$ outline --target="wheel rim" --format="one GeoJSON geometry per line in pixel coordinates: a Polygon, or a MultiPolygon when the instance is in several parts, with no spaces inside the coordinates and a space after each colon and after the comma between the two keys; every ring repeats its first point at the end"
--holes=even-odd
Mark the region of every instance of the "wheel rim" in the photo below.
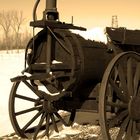
{"type": "Polygon", "coordinates": [[[109,140],[113,139],[120,140],[120,139],[135,140],[139,138],[138,134],[140,130],[139,124],[140,120],[140,113],[139,109],[138,104],[140,101],[140,55],[136,53],[132,52],[127,52],[129,53],[122,53],[118,55],[111,61],[106,70],[104,74],[102,82],[99,97],[99,103],[100,123],[103,137],[109,140]],[[116,133],[114,137],[112,133],[112,132],[116,133]]]}
{"type": "Polygon", "coordinates": [[[17,134],[22,137],[31,139],[30,138],[32,137],[27,134],[32,132],[33,134],[33,139],[37,139],[38,137],[49,136],[49,130],[50,124],[52,124],[55,131],[58,132],[57,122],[59,121],[60,122],[64,125],[66,126],[70,126],[74,120],[75,115],[75,111],[71,110],[73,111],[68,112],[60,111],[59,109],[55,108],[54,103],[56,101],[50,101],[43,98],[38,97],[35,93],[36,92],[39,90],[36,88],[31,84],[30,85],[30,81],[20,81],[14,83],[10,94],[9,103],[9,113],[11,122],[14,129],[17,134]],[[41,130],[43,129],[42,133],[40,135],[40,130],[41,130]]]}

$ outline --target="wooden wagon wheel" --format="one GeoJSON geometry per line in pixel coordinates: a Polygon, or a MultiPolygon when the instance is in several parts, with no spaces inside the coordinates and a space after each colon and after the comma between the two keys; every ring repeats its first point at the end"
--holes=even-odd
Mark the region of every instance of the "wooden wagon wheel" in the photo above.
{"type": "Polygon", "coordinates": [[[127,140],[135,140],[139,139],[140,135],[140,110],[139,106],[140,100],[140,55],[134,52],[126,52],[116,55],[108,66],[105,72],[102,80],[99,98],[99,105],[100,123],[103,137],[105,140],[109,140],[113,139],[120,140],[124,139],[127,140]]]}
{"type": "Polygon", "coordinates": [[[58,132],[57,122],[61,123],[60,122],[66,126],[70,126],[74,120],[75,115],[75,111],[72,110],[68,112],[63,112],[58,109],[55,106],[55,102],[59,97],[56,96],[52,97],[48,95],[48,99],[46,99],[46,96],[42,97],[40,96],[47,92],[42,92],[47,89],[41,86],[42,90],[39,90],[39,86],[35,88],[30,82],[29,80],[22,80],[24,81],[20,81],[14,82],[10,95],[9,102],[9,113],[11,121],[12,124],[15,131],[19,136],[30,139],[37,139],[38,137],[42,137],[46,135],[49,136],[49,131],[50,125],[51,123],[53,127],[56,132],[58,132]],[[32,130],[33,136],[32,138],[29,134],[30,133],[31,133],[32,130]],[[43,129],[42,133],[40,133],[40,129],[41,130],[43,129]],[[43,94],[39,94],[41,91],[43,94]]]}

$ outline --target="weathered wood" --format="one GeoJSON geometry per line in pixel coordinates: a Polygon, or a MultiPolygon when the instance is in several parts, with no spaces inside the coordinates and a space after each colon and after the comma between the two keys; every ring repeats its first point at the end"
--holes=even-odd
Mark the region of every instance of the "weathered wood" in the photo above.
{"type": "Polygon", "coordinates": [[[136,45],[140,46],[140,30],[131,30],[124,28],[114,28],[106,27],[106,32],[110,38],[112,40],[118,43],[128,45],[136,45]]]}

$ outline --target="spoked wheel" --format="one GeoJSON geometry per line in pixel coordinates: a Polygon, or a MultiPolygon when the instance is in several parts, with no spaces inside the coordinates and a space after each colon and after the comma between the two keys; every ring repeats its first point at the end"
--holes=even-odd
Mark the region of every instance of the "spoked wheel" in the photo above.
{"type": "Polygon", "coordinates": [[[62,111],[58,109],[55,105],[57,98],[57,94],[53,97],[49,95],[44,97],[44,93],[46,94],[45,90],[47,89],[42,86],[38,86],[34,87],[30,82],[29,80],[22,80],[24,81],[20,81],[14,82],[10,95],[9,104],[9,113],[11,121],[11,122],[16,133],[21,137],[27,138],[30,139],[36,139],[40,137],[47,136],[49,136],[49,131],[51,123],[53,127],[56,132],[60,131],[57,125],[59,121],[60,124],[60,122],[66,126],[70,126],[74,120],[75,115],[75,111],[72,110],[68,112],[69,111],[62,111]],[[30,136],[29,133],[32,133],[33,137],[30,136]],[[41,90],[38,89],[41,88],[41,90]]]}
{"type": "Polygon", "coordinates": [[[99,104],[100,122],[103,138],[106,140],[123,140],[121,139],[128,140],[136,140],[140,138],[140,110],[139,106],[140,100],[140,55],[136,53],[132,52],[123,52],[125,53],[118,54],[110,63],[105,71],[101,85],[100,93],[99,98],[99,104]]]}

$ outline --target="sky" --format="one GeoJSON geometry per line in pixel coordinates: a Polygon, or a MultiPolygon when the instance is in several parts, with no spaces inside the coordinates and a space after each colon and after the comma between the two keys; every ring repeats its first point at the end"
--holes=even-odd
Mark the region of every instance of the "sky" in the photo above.
{"type": "MultiPolygon", "coordinates": [[[[74,25],[82,26],[87,28],[90,29],[96,27],[102,27],[111,26],[111,22],[112,18],[113,15],[117,15],[118,19],[118,23],[119,27],[126,27],[130,29],[140,29],[140,8],[139,10],[140,4],[140,0],[57,0],[57,6],[60,16],[60,20],[68,23],[71,22],[71,18],[73,15],[74,19],[74,25]]],[[[23,11],[24,17],[25,17],[27,22],[31,21],[32,19],[32,11],[34,3],[37,0],[0,0],[0,10],[19,10],[23,11]]],[[[41,0],[41,2],[38,11],[39,18],[43,17],[42,16],[42,11],[44,10],[45,0],[41,0]]]]}

